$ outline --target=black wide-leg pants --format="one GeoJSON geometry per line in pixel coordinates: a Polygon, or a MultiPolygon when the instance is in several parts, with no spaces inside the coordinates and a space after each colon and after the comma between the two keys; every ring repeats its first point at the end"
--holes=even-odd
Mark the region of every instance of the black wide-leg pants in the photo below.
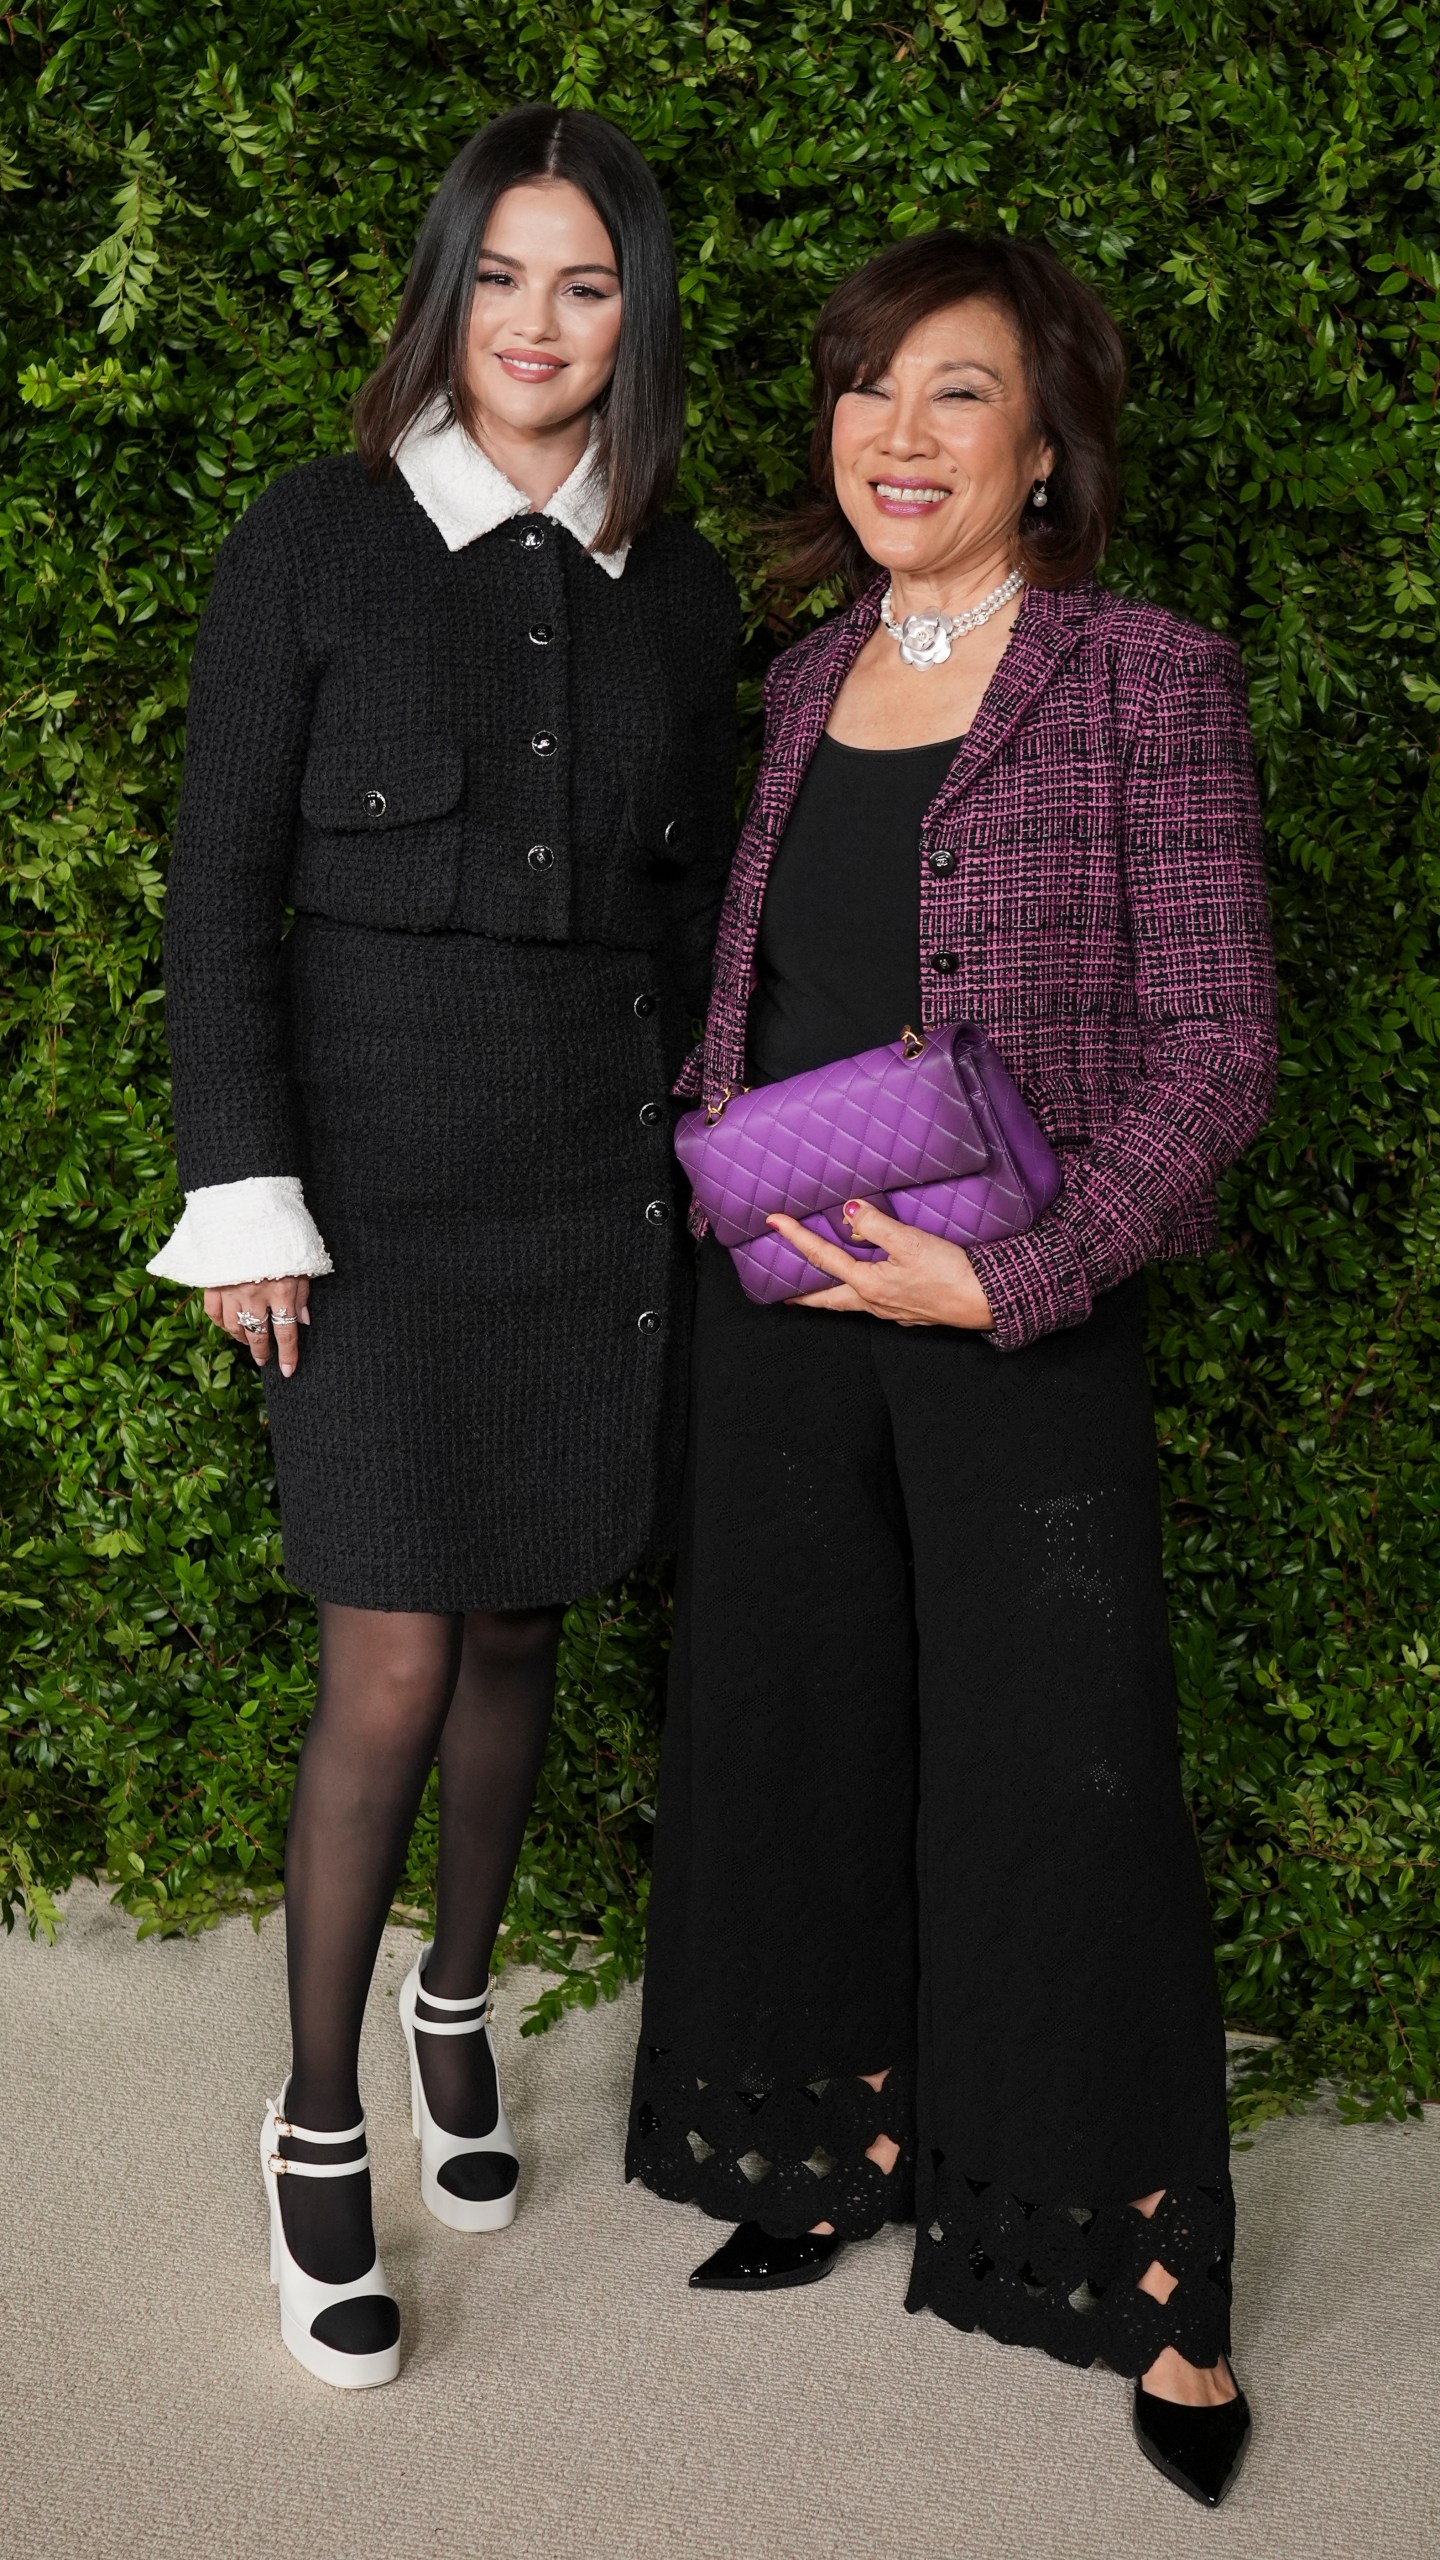
{"type": "Polygon", "coordinates": [[[1161,1576],[1158,1483],[1138,1281],[1106,1295],[1085,1324],[1006,1355],[975,1334],[750,1303],[714,1242],[702,1247],[680,1570],[628,2174],[718,2216],[794,2233],[825,2219],[850,2238],[914,2214],[918,2238],[908,2305],[1071,2360],[1140,2373],[1168,2343],[1203,2365],[1227,2349],[1231,2234],[1223,2039],[1203,1882],[1178,1775],[1174,1684],[1161,1576]],[[1155,2258],[1179,2281],[1164,2307],[1136,2283],[1155,2258]],[[865,2155],[882,2132],[901,2146],[888,2175],[865,2155]],[[1152,2219],[1135,2205],[1165,2189],[1152,2219]]]}

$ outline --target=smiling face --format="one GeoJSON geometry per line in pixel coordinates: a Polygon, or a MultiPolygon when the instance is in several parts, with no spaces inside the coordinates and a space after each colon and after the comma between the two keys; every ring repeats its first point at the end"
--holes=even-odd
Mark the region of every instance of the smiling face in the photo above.
{"type": "Polygon", "coordinates": [[[1053,468],[1053,449],[1035,428],[1019,342],[1005,311],[989,300],[973,297],[936,312],[909,331],[880,379],[841,395],[835,406],[831,448],[837,499],[869,556],[939,605],[946,599],[938,590],[1003,578],[1015,561],[1017,524],[1033,483],[1053,468]]]}
{"type": "Polygon", "coordinates": [[[466,381],[481,427],[499,428],[502,440],[552,434],[591,411],[614,371],[622,320],[622,296],[612,241],[589,199],[570,181],[541,181],[515,186],[500,197],[487,224],[471,306],[466,353],[466,381]]]}

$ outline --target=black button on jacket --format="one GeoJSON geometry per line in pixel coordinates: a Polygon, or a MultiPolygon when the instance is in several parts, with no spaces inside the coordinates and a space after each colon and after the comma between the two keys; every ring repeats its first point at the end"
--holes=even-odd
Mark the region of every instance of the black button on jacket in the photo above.
{"type": "Polygon", "coordinates": [[[453,553],[398,473],[377,486],[346,456],[292,471],[260,498],[225,542],[194,659],[188,750],[167,910],[167,1002],[181,1176],[186,1189],[265,1171],[291,1172],[299,1161],[285,1078],[279,947],[285,908],[365,927],[656,952],[690,1012],[704,1011],[714,927],[734,837],[733,673],[739,614],[733,582],[709,544],[679,520],[664,518],[635,542],[619,579],[605,574],[558,523],[515,519],[453,553]]]}

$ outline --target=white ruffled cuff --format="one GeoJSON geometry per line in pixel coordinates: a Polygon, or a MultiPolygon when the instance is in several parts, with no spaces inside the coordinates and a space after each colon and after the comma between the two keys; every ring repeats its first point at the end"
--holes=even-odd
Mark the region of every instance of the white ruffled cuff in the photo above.
{"type": "Polygon", "coordinates": [[[240,1286],[270,1279],[329,1274],[334,1266],[304,1200],[300,1177],[265,1176],[200,1188],[187,1194],[185,1210],[172,1235],[146,1267],[151,1274],[187,1286],[205,1288],[240,1286]]]}

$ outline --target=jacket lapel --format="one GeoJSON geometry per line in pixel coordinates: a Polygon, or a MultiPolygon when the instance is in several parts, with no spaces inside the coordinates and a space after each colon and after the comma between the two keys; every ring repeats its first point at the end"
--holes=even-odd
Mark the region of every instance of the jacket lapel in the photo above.
{"type": "MultiPolygon", "coordinates": [[[[1051,591],[1027,587],[1008,645],[984,695],[978,714],[934,806],[940,811],[962,796],[991,763],[1057,671],[1081,644],[1104,597],[1091,578],[1069,588],[1051,591]]],[[[887,579],[881,576],[818,639],[803,668],[798,669],[757,782],[756,809],[765,837],[773,843],[782,834],[841,687],[877,624],[887,579]]]]}
{"type": "Polygon", "coordinates": [[[930,813],[942,812],[964,795],[994,759],[1060,667],[1081,644],[1102,596],[1092,579],[1084,579],[1071,588],[1051,591],[1027,587],[1010,639],[984,695],[978,713],[930,813]]]}
{"type": "Polygon", "coordinates": [[[773,840],[783,832],[837,696],[858,655],[875,629],[886,581],[878,578],[856,602],[818,635],[804,663],[791,680],[781,716],[757,780],[757,803],[765,834],[773,840]]]}

